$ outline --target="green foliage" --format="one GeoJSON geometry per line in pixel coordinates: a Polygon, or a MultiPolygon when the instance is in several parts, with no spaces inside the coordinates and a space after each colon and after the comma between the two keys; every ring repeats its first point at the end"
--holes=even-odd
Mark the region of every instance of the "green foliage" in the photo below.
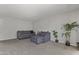
{"type": "Polygon", "coordinates": [[[58,31],[57,33],[54,29],[53,34],[56,39],[57,39],[58,35],[58,31]]]}
{"type": "Polygon", "coordinates": [[[68,23],[64,25],[65,32],[66,31],[70,31],[74,29],[75,27],[79,27],[79,24],[78,26],[77,22],[71,22],[73,23],[68,23]]]}
{"type": "Polygon", "coordinates": [[[77,22],[71,22],[73,23],[68,23],[64,25],[65,33],[62,34],[65,35],[66,39],[69,37],[70,38],[71,31],[76,27],[79,27],[79,24],[78,26],[77,22]]]}
{"type": "Polygon", "coordinates": [[[70,36],[71,32],[66,32],[61,35],[63,36],[64,34],[67,40],[69,38],[70,40],[70,36]]]}

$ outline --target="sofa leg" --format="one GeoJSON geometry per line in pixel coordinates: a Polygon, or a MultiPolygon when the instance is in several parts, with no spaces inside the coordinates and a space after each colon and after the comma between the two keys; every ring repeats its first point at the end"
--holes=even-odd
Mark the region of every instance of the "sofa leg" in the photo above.
{"type": "Polygon", "coordinates": [[[17,39],[20,40],[22,39],[17,39]]]}
{"type": "Polygon", "coordinates": [[[36,45],[39,45],[41,43],[36,43],[36,45]]]}

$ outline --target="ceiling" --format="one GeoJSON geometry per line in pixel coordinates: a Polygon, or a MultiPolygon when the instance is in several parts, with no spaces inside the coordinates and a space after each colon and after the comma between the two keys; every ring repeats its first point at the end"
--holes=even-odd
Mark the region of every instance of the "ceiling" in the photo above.
{"type": "Polygon", "coordinates": [[[38,19],[46,17],[50,15],[55,15],[59,13],[62,13],[70,11],[77,10],[79,9],[79,5],[75,4],[77,5],[71,4],[67,5],[69,4],[0,4],[0,18],[13,18],[25,20],[38,20],[38,19]]]}

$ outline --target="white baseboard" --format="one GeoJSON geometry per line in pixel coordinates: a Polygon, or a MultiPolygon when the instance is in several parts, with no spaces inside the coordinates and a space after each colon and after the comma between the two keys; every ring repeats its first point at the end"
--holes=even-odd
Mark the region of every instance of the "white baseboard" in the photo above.
{"type": "Polygon", "coordinates": [[[16,39],[18,38],[13,38],[9,39],[0,39],[0,41],[11,40],[16,39]]]}

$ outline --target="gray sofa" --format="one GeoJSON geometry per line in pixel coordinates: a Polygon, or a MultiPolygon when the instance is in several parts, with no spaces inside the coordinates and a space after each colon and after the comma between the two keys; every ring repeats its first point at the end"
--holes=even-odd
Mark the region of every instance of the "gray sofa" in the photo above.
{"type": "Polygon", "coordinates": [[[32,36],[31,41],[37,44],[38,44],[50,41],[50,32],[40,32],[36,35],[32,36]]]}
{"type": "Polygon", "coordinates": [[[26,39],[30,38],[36,34],[32,31],[17,31],[17,39],[21,40],[22,39],[26,39]]]}

